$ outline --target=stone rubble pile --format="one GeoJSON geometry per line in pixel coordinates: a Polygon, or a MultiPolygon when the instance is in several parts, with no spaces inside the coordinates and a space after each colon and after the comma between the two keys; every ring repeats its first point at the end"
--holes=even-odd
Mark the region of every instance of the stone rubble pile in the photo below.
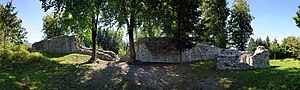
{"type": "Polygon", "coordinates": [[[258,46],[254,54],[250,53],[251,54],[234,50],[229,50],[221,51],[218,59],[217,60],[217,66],[216,66],[218,70],[244,70],[248,69],[263,68],[268,68],[269,66],[269,53],[267,49],[266,49],[262,46],[258,46]],[[229,53],[231,54],[228,54],[229,53]]]}

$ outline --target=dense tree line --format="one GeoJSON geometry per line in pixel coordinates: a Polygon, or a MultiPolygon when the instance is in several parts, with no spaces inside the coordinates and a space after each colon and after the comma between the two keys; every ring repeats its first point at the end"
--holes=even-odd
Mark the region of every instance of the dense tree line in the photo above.
{"type": "Polygon", "coordinates": [[[256,47],[259,46],[264,46],[269,50],[270,54],[271,55],[269,55],[271,59],[275,59],[290,58],[300,58],[300,38],[298,37],[293,36],[289,36],[283,39],[281,43],[281,45],[276,38],[271,42],[269,39],[268,35],[266,38],[266,39],[263,40],[260,38],[255,39],[251,38],[248,44],[248,51],[255,51],[256,47]]]}

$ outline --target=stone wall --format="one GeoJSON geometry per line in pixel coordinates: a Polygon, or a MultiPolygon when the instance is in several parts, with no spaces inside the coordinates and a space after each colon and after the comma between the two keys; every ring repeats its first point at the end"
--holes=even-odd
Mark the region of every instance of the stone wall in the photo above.
{"type": "Polygon", "coordinates": [[[221,51],[218,59],[217,60],[217,66],[216,66],[218,70],[244,70],[248,69],[263,68],[268,68],[269,66],[269,53],[267,49],[266,49],[262,46],[258,46],[254,54],[250,53],[237,51],[235,50],[229,50],[221,51]],[[227,54],[230,52],[232,54],[227,54]]]}
{"type": "MultiPolygon", "coordinates": [[[[158,41],[162,39],[160,39],[154,40],[156,41],[151,42],[150,38],[142,38],[137,42],[135,48],[136,54],[136,58],[138,61],[145,62],[150,62],[169,63],[180,63],[180,55],[179,50],[173,49],[171,48],[170,50],[171,45],[165,45],[164,43],[168,44],[172,43],[167,41],[166,42],[162,41],[158,41]],[[160,51],[152,51],[148,48],[154,48],[158,50],[160,51]],[[152,44],[160,44],[161,46],[156,45],[152,45],[152,47],[148,47],[150,46],[149,43],[152,44]],[[159,43],[154,43],[156,42],[161,42],[159,43]]],[[[189,49],[185,50],[182,54],[182,62],[188,62],[200,60],[212,60],[217,58],[221,49],[216,47],[211,46],[202,44],[197,44],[197,45],[189,49]]]]}
{"type": "Polygon", "coordinates": [[[80,46],[79,39],[75,36],[58,36],[60,37],[50,38],[52,39],[43,40],[39,42],[34,43],[32,46],[32,51],[37,52],[46,52],[62,54],[77,53],[81,52],[80,51],[79,44],[80,46]]]}
{"type": "MultiPolygon", "coordinates": [[[[203,60],[216,60],[217,62],[216,68],[219,70],[241,70],[250,69],[261,68],[265,68],[269,67],[269,52],[265,48],[261,46],[257,47],[257,49],[254,53],[252,52],[239,51],[231,49],[223,49],[203,44],[198,44],[193,47],[189,49],[184,50],[182,53],[182,62],[189,62],[203,60]]],[[[135,44],[136,60],[142,62],[146,62],[167,63],[179,63],[181,62],[179,50],[176,50],[176,49],[173,42],[166,38],[141,38],[135,44]]],[[[128,53],[120,59],[123,61],[129,60],[129,53],[128,53]]]]}
{"type": "MultiPolygon", "coordinates": [[[[32,51],[35,52],[48,52],[58,54],[65,54],[78,53],[82,54],[91,55],[92,53],[92,49],[90,48],[84,47],[80,45],[80,41],[78,37],[76,36],[58,36],[60,37],[50,38],[52,39],[43,40],[39,42],[34,43],[32,46],[32,51]]],[[[96,51],[96,57],[102,60],[111,61],[118,61],[119,59],[115,53],[111,51],[106,51],[98,49],[96,51]]]]}

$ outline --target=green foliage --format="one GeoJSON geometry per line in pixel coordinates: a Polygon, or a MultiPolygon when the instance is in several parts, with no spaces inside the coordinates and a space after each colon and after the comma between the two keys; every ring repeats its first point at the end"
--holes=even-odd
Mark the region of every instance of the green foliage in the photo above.
{"type": "MultiPolygon", "coordinates": [[[[131,52],[130,57],[134,59],[135,59],[134,42],[134,30],[138,30],[139,29],[144,32],[144,35],[154,36],[156,32],[159,32],[159,30],[155,29],[159,24],[160,26],[159,20],[159,16],[160,18],[159,11],[161,10],[155,10],[160,7],[159,1],[145,0],[133,0],[135,1],[127,0],[108,0],[108,8],[106,12],[108,13],[104,14],[103,15],[104,19],[107,19],[104,21],[112,21],[108,23],[110,23],[114,21],[117,21],[115,22],[119,28],[123,27],[124,25],[127,27],[127,31],[129,36],[130,54],[131,52]]],[[[135,35],[138,36],[140,35],[135,35]]]]}
{"type": "Polygon", "coordinates": [[[270,55],[269,53],[270,58],[275,59],[279,59],[287,57],[285,55],[285,49],[280,46],[276,38],[275,38],[270,45],[269,49],[270,55]]]}
{"type": "Polygon", "coordinates": [[[90,47],[92,46],[91,33],[90,28],[85,28],[87,27],[82,25],[69,13],[64,11],[60,12],[54,12],[54,11],[49,14],[43,17],[43,27],[42,31],[44,34],[44,39],[46,39],[58,36],[65,35],[76,34],[80,39],[82,43],[83,41],[83,45],[88,46],[86,47],[90,47]]]}
{"type": "Polygon", "coordinates": [[[75,33],[79,34],[85,32],[90,32],[86,30],[91,30],[92,34],[91,36],[92,44],[92,57],[90,61],[87,62],[91,63],[89,62],[95,62],[96,58],[96,36],[99,23],[104,22],[103,19],[99,20],[99,18],[100,14],[107,14],[105,13],[100,13],[101,10],[102,11],[107,10],[106,5],[107,7],[107,1],[95,0],[89,0],[85,1],[77,0],[63,0],[65,1],[57,0],[40,0],[42,3],[42,8],[46,11],[53,7],[55,11],[64,14],[61,16],[72,16],[72,18],[70,21],[75,23],[80,28],[73,29],[75,33]]]}
{"type": "Polygon", "coordinates": [[[34,58],[33,57],[28,50],[29,48],[30,47],[25,45],[19,44],[20,45],[14,44],[10,44],[8,45],[7,45],[6,49],[6,53],[3,48],[4,47],[0,47],[0,62],[11,63],[23,63],[31,61],[30,59],[34,58]]]}
{"type": "Polygon", "coordinates": [[[227,35],[228,35],[226,26],[227,24],[226,22],[229,15],[229,8],[227,8],[227,4],[226,0],[205,0],[202,5],[202,11],[204,11],[204,13],[202,16],[203,20],[201,20],[201,24],[203,24],[204,31],[202,32],[205,33],[201,36],[203,40],[199,40],[203,43],[211,44],[217,46],[217,47],[226,48],[227,43],[227,35]]]}
{"type": "Polygon", "coordinates": [[[254,39],[252,38],[250,38],[248,45],[248,46],[247,50],[250,51],[255,51],[255,50],[257,46],[255,43],[254,39]]]}
{"type": "Polygon", "coordinates": [[[297,15],[292,18],[294,19],[297,26],[298,27],[300,28],[300,7],[299,5],[298,10],[296,13],[296,14],[297,15]]]}
{"type": "Polygon", "coordinates": [[[127,52],[128,50],[128,46],[124,43],[123,42],[120,48],[119,48],[117,56],[120,58],[124,56],[127,52]]]}
{"type": "MultiPolygon", "coordinates": [[[[46,39],[51,38],[56,36],[67,35],[68,32],[70,32],[70,30],[66,28],[63,27],[68,27],[68,26],[63,24],[60,19],[62,17],[58,14],[60,13],[55,13],[53,12],[43,17],[43,27],[42,31],[44,34],[44,38],[46,39]]],[[[69,18],[65,18],[63,19],[67,19],[69,18]]]]}
{"type": "Polygon", "coordinates": [[[192,37],[190,36],[195,34],[195,32],[200,32],[199,28],[196,27],[196,25],[200,20],[201,11],[199,7],[201,6],[202,2],[202,0],[183,0],[185,1],[179,0],[171,0],[169,1],[165,1],[161,3],[162,7],[160,8],[162,21],[162,27],[163,33],[164,33],[169,37],[174,37],[174,38],[178,45],[177,48],[180,50],[187,48],[189,48],[193,46],[193,44],[192,42],[196,40],[195,37],[192,37]]]}
{"type": "Polygon", "coordinates": [[[300,38],[298,37],[293,36],[289,36],[289,37],[283,39],[281,46],[283,49],[284,47],[285,53],[287,56],[287,57],[300,58],[300,38]]]}
{"type": "Polygon", "coordinates": [[[1,43],[7,44],[8,43],[23,43],[23,42],[26,38],[25,36],[27,33],[23,27],[21,26],[22,20],[18,19],[17,14],[18,13],[14,11],[15,9],[15,8],[12,4],[12,0],[5,5],[5,6],[1,4],[0,7],[0,39],[1,43]]]}
{"type": "Polygon", "coordinates": [[[230,43],[234,45],[236,49],[243,51],[246,49],[247,43],[250,37],[253,33],[253,30],[251,26],[251,21],[255,18],[251,16],[249,12],[250,12],[249,5],[248,5],[246,0],[234,0],[234,2],[231,9],[231,14],[229,20],[229,25],[230,39],[230,43]]]}
{"type": "Polygon", "coordinates": [[[121,30],[113,31],[115,30],[99,30],[97,34],[97,42],[98,46],[99,46],[104,50],[109,50],[115,52],[117,54],[119,53],[119,49],[121,48],[122,43],[125,43],[122,41],[123,33],[121,30]]]}
{"type": "Polygon", "coordinates": [[[254,47],[261,46],[265,46],[264,42],[260,37],[255,40],[255,44],[256,46],[254,47]]]}
{"type": "Polygon", "coordinates": [[[249,51],[253,51],[253,52],[255,51],[257,46],[263,46],[267,49],[268,49],[270,54],[269,57],[273,59],[277,59],[290,58],[291,56],[286,55],[286,50],[283,46],[281,43],[281,45],[279,44],[277,39],[276,38],[272,41],[273,42],[268,44],[269,41],[270,43],[268,36],[267,36],[265,40],[263,40],[260,38],[255,39],[251,38],[250,37],[250,41],[249,41],[247,50],[249,51]]]}
{"type": "Polygon", "coordinates": [[[271,43],[270,44],[270,40],[268,36],[267,36],[264,42],[266,48],[268,49],[269,48],[271,43]]]}

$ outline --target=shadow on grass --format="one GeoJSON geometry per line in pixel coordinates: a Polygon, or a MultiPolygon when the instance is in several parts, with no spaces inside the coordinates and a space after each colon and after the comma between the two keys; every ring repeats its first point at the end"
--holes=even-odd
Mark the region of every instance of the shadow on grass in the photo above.
{"type": "Polygon", "coordinates": [[[21,64],[13,63],[15,64],[3,64],[3,62],[0,66],[0,89],[8,90],[15,89],[82,89],[82,85],[80,82],[82,78],[79,77],[84,77],[84,74],[86,70],[85,68],[78,68],[78,67],[74,65],[62,64],[40,57],[39,57],[34,60],[32,60],[29,62],[21,64]]]}
{"type": "Polygon", "coordinates": [[[57,54],[46,52],[39,52],[44,56],[50,58],[55,58],[64,57],[65,56],[70,54],[57,54]]]}

